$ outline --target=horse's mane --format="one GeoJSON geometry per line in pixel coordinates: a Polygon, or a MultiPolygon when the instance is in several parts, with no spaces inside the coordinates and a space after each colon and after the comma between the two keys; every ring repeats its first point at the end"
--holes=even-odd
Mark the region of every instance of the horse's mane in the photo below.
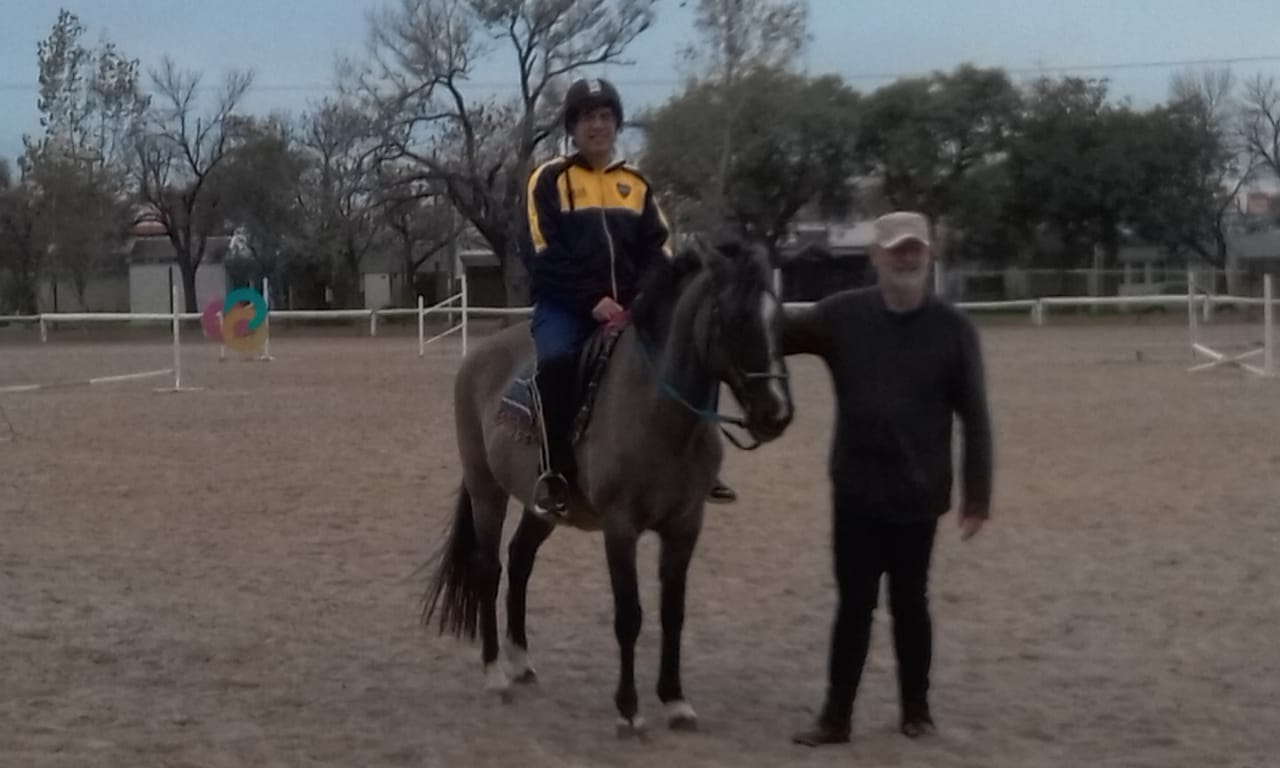
{"type": "Polygon", "coordinates": [[[661,258],[646,271],[639,284],[636,298],[632,305],[631,314],[632,324],[649,338],[658,339],[664,335],[665,324],[671,310],[687,283],[703,269],[702,258],[692,247],[686,247],[675,253],[672,258],[661,258]]]}
{"type": "Polygon", "coordinates": [[[670,259],[662,259],[647,271],[642,279],[631,313],[633,325],[648,337],[660,340],[664,335],[666,322],[674,305],[690,281],[706,270],[712,273],[712,290],[722,296],[747,295],[767,286],[767,273],[753,264],[761,255],[748,244],[735,236],[721,235],[703,243],[688,245],[681,249],[670,259]]]}

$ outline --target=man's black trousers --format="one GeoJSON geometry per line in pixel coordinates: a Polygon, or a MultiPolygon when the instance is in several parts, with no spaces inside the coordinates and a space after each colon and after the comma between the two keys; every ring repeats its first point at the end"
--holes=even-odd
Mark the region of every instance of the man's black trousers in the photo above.
{"type": "Polygon", "coordinates": [[[932,629],[927,594],[929,569],[938,517],[925,515],[923,522],[891,522],[865,516],[855,503],[835,494],[833,530],[834,558],[839,597],[829,653],[828,688],[821,720],[840,730],[850,726],[854,699],[868,653],[873,613],[877,606],[881,577],[887,574],[894,647],[896,652],[901,713],[904,722],[929,718],[928,694],[932,649],[932,629]]]}

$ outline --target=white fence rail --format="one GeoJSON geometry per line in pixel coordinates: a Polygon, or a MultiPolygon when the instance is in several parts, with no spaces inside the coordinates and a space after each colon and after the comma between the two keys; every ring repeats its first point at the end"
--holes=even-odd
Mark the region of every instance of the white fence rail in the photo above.
{"type": "MultiPolygon", "coordinates": [[[[1046,324],[1051,308],[1089,309],[1112,308],[1122,311],[1153,307],[1176,308],[1186,313],[1189,322],[1191,354],[1209,357],[1213,362],[1191,368],[1197,370],[1229,364],[1239,365],[1256,374],[1268,377],[1280,376],[1273,321],[1275,305],[1280,302],[1272,297],[1272,279],[1266,277],[1264,297],[1214,295],[1197,291],[1193,280],[1189,281],[1187,293],[1120,297],[1055,296],[1021,300],[956,302],[957,308],[972,312],[1029,312],[1030,322],[1038,327],[1046,324]],[[1198,314],[1206,321],[1211,320],[1215,306],[1264,307],[1264,349],[1233,355],[1206,347],[1198,337],[1198,314]],[[1242,360],[1263,356],[1263,367],[1245,365],[1242,360]]],[[[455,333],[460,335],[462,356],[467,354],[469,319],[527,317],[532,311],[530,307],[473,307],[468,305],[466,285],[464,280],[459,292],[429,307],[420,296],[417,308],[325,310],[268,310],[268,319],[299,320],[368,319],[369,336],[376,337],[379,317],[417,317],[418,355],[424,357],[426,345],[455,333]],[[450,316],[447,329],[427,338],[425,332],[427,315],[447,312],[450,316]],[[451,318],[455,314],[461,317],[456,325],[451,318]]],[[[175,384],[171,391],[183,391],[180,381],[179,320],[200,320],[200,313],[52,313],[33,316],[0,316],[0,322],[38,323],[42,342],[47,342],[49,326],[61,323],[87,323],[133,321],[169,321],[173,326],[175,384]]],[[[797,309],[812,306],[814,302],[786,302],[785,307],[797,309]]]]}
{"type": "MultiPolygon", "coordinates": [[[[1263,306],[1267,302],[1259,297],[1181,293],[1177,294],[1107,297],[1085,296],[1057,296],[1028,299],[993,301],[959,301],[954,304],[960,309],[973,312],[1028,312],[1031,323],[1045,324],[1052,308],[1077,309],[1110,308],[1124,311],[1157,307],[1171,308],[1187,311],[1194,307],[1210,318],[1215,308],[1229,306],[1263,306]]],[[[268,310],[269,320],[367,320],[370,337],[376,336],[380,318],[416,317],[421,329],[428,316],[444,313],[461,316],[460,322],[432,338],[422,340],[426,343],[450,334],[459,333],[465,338],[468,319],[481,318],[521,318],[531,315],[531,307],[468,306],[465,291],[465,289],[434,305],[425,307],[420,297],[418,308],[307,310],[268,310]]],[[[39,325],[42,341],[47,341],[48,327],[59,324],[127,322],[132,321],[172,321],[176,316],[172,313],[87,312],[83,313],[48,313],[33,315],[0,316],[0,323],[26,323],[39,325]]],[[[176,315],[183,322],[201,319],[201,313],[181,312],[176,315]]],[[[788,302],[784,305],[790,309],[808,308],[814,302],[788,302]]]]}

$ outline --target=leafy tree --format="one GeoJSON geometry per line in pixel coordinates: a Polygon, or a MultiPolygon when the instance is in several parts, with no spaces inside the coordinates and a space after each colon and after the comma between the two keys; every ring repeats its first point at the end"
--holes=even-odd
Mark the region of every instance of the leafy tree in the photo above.
{"type": "Polygon", "coordinates": [[[1226,268],[1228,258],[1227,235],[1237,192],[1254,174],[1236,128],[1238,111],[1232,103],[1233,77],[1228,69],[1194,75],[1188,72],[1174,78],[1171,101],[1147,112],[1147,129],[1134,149],[1144,169],[1141,192],[1134,202],[1132,216],[1136,231],[1146,239],[1163,245],[1172,253],[1196,257],[1219,268],[1226,268]]]}
{"type": "Polygon", "coordinates": [[[38,43],[39,88],[38,106],[43,133],[36,137],[24,136],[25,150],[21,162],[37,196],[43,238],[52,250],[52,274],[70,282],[83,307],[86,303],[87,283],[122,240],[128,223],[128,140],[149,103],[138,86],[138,61],[125,58],[111,42],[93,50],[80,43],[85,29],[76,16],[65,9],[60,12],[48,38],[38,43]]]}
{"type": "MultiPolygon", "coordinates": [[[[739,80],[731,97],[741,107],[725,177],[727,182],[717,219],[732,221],[742,233],[757,238],[775,251],[801,207],[815,201],[828,210],[847,211],[851,203],[859,109],[859,95],[834,76],[810,78],[783,70],[758,68],[739,80]]],[[[698,204],[721,171],[718,151],[724,138],[717,129],[725,119],[720,109],[722,88],[716,83],[698,82],[645,118],[647,137],[644,166],[680,222],[695,226],[709,215],[698,204]]]]}
{"type": "Polygon", "coordinates": [[[883,196],[895,207],[921,210],[936,222],[948,216],[957,205],[958,195],[968,173],[1000,159],[1006,151],[1020,104],[1019,93],[1002,69],[979,69],[966,65],[950,73],[936,73],[927,77],[902,79],[871,92],[863,101],[861,128],[858,145],[863,170],[881,179],[883,196]]]}
{"type": "MultiPolygon", "coordinates": [[[[1009,171],[1009,216],[1026,226],[1038,230],[1031,239],[1043,242],[1045,234],[1058,243],[1051,264],[1074,267],[1086,264],[1094,246],[1102,240],[1103,219],[1110,217],[1118,227],[1117,201],[1127,196],[1116,185],[1130,182],[1117,164],[1124,160],[1124,151],[1109,140],[1117,133],[1108,134],[1107,84],[1103,81],[1069,77],[1058,80],[1041,78],[1029,86],[1024,109],[1017,118],[1007,160],[1009,171]]],[[[1113,128],[1120,121],[1110,121],[1113,128]]]]}
{"type": "Polygon", "coordinates": [[[742,84],[762,70],[786,71],[798,57],[808,40],[807,25],[808,20],[807,3],[800,0],[696,0],[694,21],[695,39],[682,47],[681,53],[704,97],[715,104],[719,118],[709,130],[714,143],[706,148],[712,167],[698,197],[706,201],[701,209],[703,224],[715,224],[733,215],[729,199],[737,128],[754,106],[746,102],[751,91],[742,84]]]}
{"type": "Polygon", "coordinates": [[[237,118],[229,129],[235,137],[236,148],[216,170],[212,182],[222,203],[221,209],[226,219],[235,224],[254,279],[270,277],[273,305],[280,305],[287,294],[283,278],[292,247],[303,237],[303,210],[299,201],[300,189],[307,162],[289,121],[283,116],[237,118]]]}
{"type": "Polygon", "coordinates": [[[0,290],[0,310],[32,315],[39,313],[38,298],[39,281],[45,270],[45,245],[42,241],[37,224],[39,214],[37,204],[30,185],[15,177],[12,168],[4,158],[0,158],[0,290]]]}

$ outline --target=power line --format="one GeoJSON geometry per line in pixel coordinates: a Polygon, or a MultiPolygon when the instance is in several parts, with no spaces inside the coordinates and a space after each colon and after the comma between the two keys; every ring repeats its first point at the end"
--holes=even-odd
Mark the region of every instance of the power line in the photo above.
{"type": "MultiPolygon", "coordinates": [[[[1090,64],[1002,67],[1008,74],[1015,75],[1055,72],[1107,71],[1272,62],[1280,62],[1280,54],[1254,56],[1121,62],[1090,64]]],[[[249,90],[268,92],[324,92],[334,88],[336,84],[311,82],[254,84],[249,90]]],[[[840,74],[845,80],[891,80],[929,75],[927,71],[898,71],[894,72],[857,72],[840,74]]],[[[613,81],[620,87],[662,87],[679,85],[685,81],[680,78],[618,78],[613,81]]],[[[40,86],[34,82],[0,81],[0,91],[37,92],[40,86]]],[[[473,87],[492,89],[515,89],[519,84],[512,81],[482,81],[463,81],[473,87]]],[[[196,90],[219,90],[221,85],[200,85],[196,90]]]]}

